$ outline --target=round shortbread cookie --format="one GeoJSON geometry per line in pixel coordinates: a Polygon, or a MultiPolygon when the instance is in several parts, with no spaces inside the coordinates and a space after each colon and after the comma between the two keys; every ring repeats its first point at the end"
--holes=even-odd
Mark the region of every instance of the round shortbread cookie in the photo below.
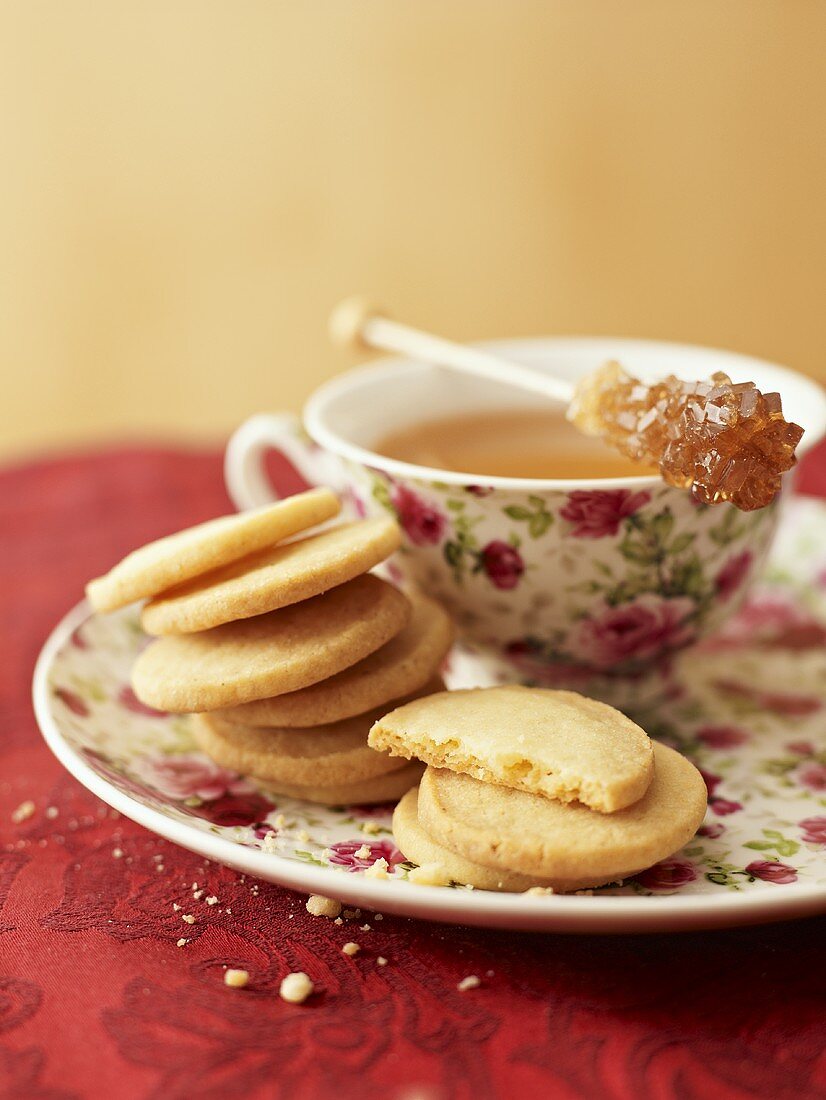
{"type": "Polygon", "coordinates": [[[325,787],[315,785],[304,787],[281,783],[265,783],[266,789],[276,796],[288,797],[330,806],[369,805],[395,801],[418,783],[425,767],[417,762],[411,762],[392,772],[359,782],[325,787]]]}
{"type": "Polygon", "coordinates": [[[400,530],[391,517],[376,517],[340,525],[317,534],[272,547],[199,578],[149,602],[142,611],[141,623],[147,633],[159,635],[192,633],[210,629],[223,624],[263,614],[306,600],[342,584],[366,572],[392,554],[400,546],[400,530]]]}
{"type": "Polygon", "coordinates": [[[132,685],[140,701],[163,710],[180,713],[214,710],[300,688],[332,675],[369,655],[402,629],[410,617],[410,603],[400,590],[368,573],[313,599],[265,615],[229,624],[198,634],[163,638],[148,645],[133,665],[132,685]]]}
{"type": "MultiPolygon", "coordinates": [[[[284,726],[301,728],[339,721],[388,704],[412,694],[427,685],[441,664],[453,641],[454,627],[449,615],[438,603],[426,596],[414,593],[410,595],[412,607],[411,619],[405,628],[385,645],[363,660],[332,677],[295,692],[249,703],[221,712],[227,720],[255,726],[284,726]]],[[[445,687],[434,684],[429,689],[433,692],[443,691],[445,687]]]]}
{"type": "Polygon", "coordinates": [[[577,801],[602,812],[611,813],[638,801],[648,788],[653,768],[653,747],[646,733],[622,713],[605,704],[572,692],[512,685],[447,692],[415,700],[388,713],[371,729],[370,746],[408,758],[417,758],[432,766],[468,774],[485,782],[502,785],[565,802],[577,801]]]}
{"type": "Polygon", "coordinates": [[[367,733],[374,714],[347,719],[342,722],[304,730],[242,726],[225,720],[213,714],[195,715],[192,721],[193,735],[200,748],[219,764],[239,773],[251,775],[264,782],[283,782],[294,785],[311,785],[332,786],[362,781],[399,769],[406,762],[368,748],[367,733]]]}
{"type": "Polygon", "coordinates": [[[605,884],[605,879],[566,880],[541,878],[487,867],[467,859],[434,840],[418,820],[418,789],[410,789],[396,806],[393,816],[392,826],[395,843],[408,860],[421,866],[428,865],[438,871],[443,879],[485,890],[516,892],[523,892],[533,887],[551,887],[555,893],[564,893],[605,884]]]}
{"type": "Polygon", "coordinates": [[[154,541],[130,553],[106,574],[89,582],[86,587],[86,593],[93,610],[100,612],[111,611],[135,601],[155,596],[172,588],[302,532],[337,515],[340,510],[340,501],[329,488],[317,488],[250,511],[220,517],[154,541]]]}
{"type": "Polygon", "coordinates": [[[443,769],[427,768],[419,789],[418,816],[423,828],[442,845],[472,861],[496,869],[547,878],[612,881],[628,877],[677,851],[694,836],[705,815],[707,798],[705,783],[696,768],[677,752],[655,742],[655,769],[650,788],[639,802],[613,814],[598,813],[580,804],[568,804],[489,783],[443,769]]]}

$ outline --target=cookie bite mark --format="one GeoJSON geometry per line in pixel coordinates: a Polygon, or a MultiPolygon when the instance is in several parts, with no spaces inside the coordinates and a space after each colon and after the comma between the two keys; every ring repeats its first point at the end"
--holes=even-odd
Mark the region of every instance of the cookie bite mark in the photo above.
{"type": "Polygon", "coordinates": [[[568,803],[578,802],[601,813],[613,813],[638,801],[647,791],[653,772],[653,749],[646,732],[614,708],[571,692],[509,686],[439,693],[396,708],[373,725],[368,741],[374,748],[493,783],[568,803]]]}

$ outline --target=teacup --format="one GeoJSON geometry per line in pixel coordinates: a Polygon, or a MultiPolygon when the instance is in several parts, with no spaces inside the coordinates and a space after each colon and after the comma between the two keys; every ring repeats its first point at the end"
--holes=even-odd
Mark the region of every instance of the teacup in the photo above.
{"type": "MultiPolygon", "coordinates": [[[[739,606],[766,556],[782,510],[782,500],[753,513],[740,513],[732,505],[697,506],[686,491],[669,487],[655,476],[573,479],[482,477],[410,464],[382,456],[372,449],[383,435],[439,416],[527,406],[530,399],[512,387],[469,378],[413,361],[390,358],[349,372],[325,384],[310,398],[303,417],[309,439],[292,416],[259,414],[240,427],[231,440],[226,455],[227,488],[239,509],[257,506],[274,497],[262,463],[270,447],[283,452],[308,482],[337,487],[355,514],[388,513],[399,519],[405,541],[393,564],[399,578],[412,581],[443,602],[455,616],[462,644],[479,660],[478,681],[511,680],[580,690],[628,707],[656,692],[672,654],[715,631],[739,606]]],[[[778,365],[729,352],[678,344],[611,338],[548,338],[485,344],[515,360],[574,380],[613,357],[634,374],[650,380],[671,372],[688,379],[705,378],[717,370],[782,395],[785,416],[805,427],[801,455],[826,433],[826,394],[813,380],[778,365]]]]}

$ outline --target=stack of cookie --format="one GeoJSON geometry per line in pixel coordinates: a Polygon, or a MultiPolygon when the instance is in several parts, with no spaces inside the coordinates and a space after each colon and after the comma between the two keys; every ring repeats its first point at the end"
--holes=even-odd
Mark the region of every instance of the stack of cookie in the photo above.
{"type": "Polygon", "coordinates": [[[168,712],[194,714],[193,731],[199,746],[220,764],[256,778],[276,792],[318,802],[366,803],[398,798],[420,778],[422,766],[368,747],[367,732],[390,703],[443,688],[437,672],[454,638],[451,621],[440,605],[421,595],[408,596],[369,571],[397,549],[401,540],[396,524],[389,518],[368,519],[307,532],[340,512],[338,497],[327,489],[315,489],[252,512],[223,517],[143,547],[86,587],[90,602],[97,611],[110,611],[136,600],[147,599],[140,618],[145,632],[158,637],[140,655],[133,668],[133,689],[142,703],[168,712]]]}
{"type": "Polygon", "coordinates": [[[706,811],[706,787],[697,769],[676,751],[651,741],[642,729],[612,707],[570,692],[511,686],[439,693],[399,706],[373,725],[368,741],[373,747],[428,764],[418,789],[407,792],[395,810],[392,826],[397,844],[406,857],[424,870],[416,880],[437,883],[453,881],[484,889],[520,891],[538,887],[565,893],[619,881],[674,853],[694,835],[706,811]]]}

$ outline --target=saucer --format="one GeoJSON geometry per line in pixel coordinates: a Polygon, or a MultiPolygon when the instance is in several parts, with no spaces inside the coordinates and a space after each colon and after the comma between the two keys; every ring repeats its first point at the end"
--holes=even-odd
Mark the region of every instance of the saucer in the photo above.
{"type": "MultiPolygon", "coordinates": [[[[670,701],[643,720],[649,733],[685,753],[702,770],[709,790],[709,811],[699,834],[680,852],[621,885],[569,896],[537,896],[415,885],[403,877],[408,865],[394,845],[390,825],[392,807],[321,806],[271,795],[253,783],[214,764],[195,748],[187,717],[164,714],[141,705],[129,686],[131,664],[146,642],[134,606],[108,616],[95,616],[84,601],[57,625],[39,657],[34,678],[34,710],[47,743],[69,772],[103,801],[150,830],[202,856],[291,889],[330,896],[371,911],[472,925],[555,932],[658,932],[739,925],[801,917],[826,911],[826,616],[826,504],[800,498],[790,502],[768,566],[746,605],[715,638],[684,652],[675,663],[670,701]],[[364,869],[383,856],[393,872],[386,880],[365,877],[364,869]]],[[[473,682],[473,663],[460,654],[451,667],[450,686],[473,682]]]]}

